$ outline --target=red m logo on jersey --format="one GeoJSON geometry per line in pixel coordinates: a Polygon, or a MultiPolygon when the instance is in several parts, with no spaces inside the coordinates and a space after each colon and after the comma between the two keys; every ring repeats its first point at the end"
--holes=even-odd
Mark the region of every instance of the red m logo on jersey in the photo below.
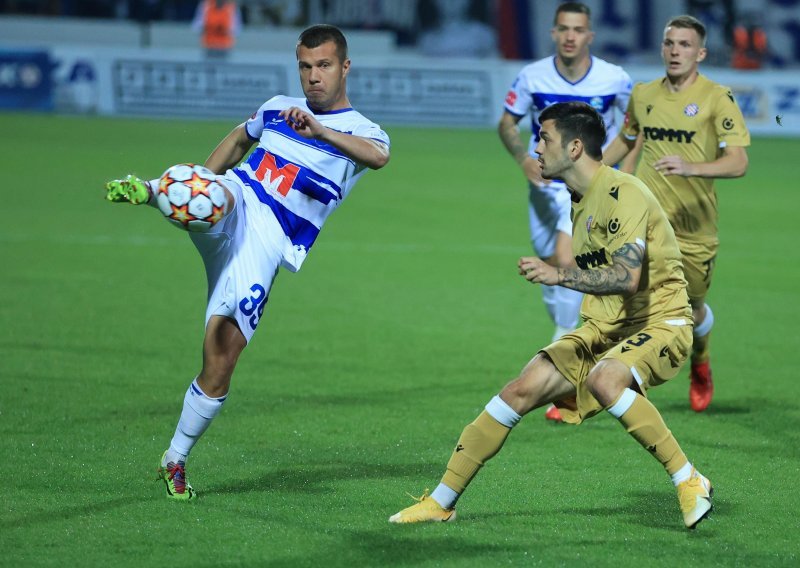
{"type": "Polygon", "coordinates": [[[255,177],[261,182],[270,188],[283,196],[287,195],[295,180],[300,169],[297,165],[289,163],[279,168],[276,162],[275,156],[270,153],[265,151],[264,155],[255,172],[255,177]]]}

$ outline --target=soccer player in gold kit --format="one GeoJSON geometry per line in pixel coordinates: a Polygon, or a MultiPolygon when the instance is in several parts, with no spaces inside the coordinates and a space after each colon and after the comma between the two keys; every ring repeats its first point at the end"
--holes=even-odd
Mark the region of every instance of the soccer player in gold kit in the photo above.
{"type": "Polygon", "coordinates": [[[554,267],[538,257],[521,257],[518,272],[530,282],[568,287],[585,293],[581,314],[584,324],[541,350],[461,434],[441,482],[430,496],[424,495],[417,503],[391,516],[389,522],[406,523],[455,520],[455,502],[485,462],[500,450],[512,428],[530,411],[552,402],[559,406],[564,421],[577,424],[605,409],[647,450],[662,464],[676,486],[685,525],[692,529],[711,511],[711,483],[694,469],[645,392],[675,376],[691,350],[691,314],[677,241],[663,210],[642,180],[602,164],[602,146],[606,133],[602,118],[591,106],[580,102],[557,103],[542,111],[540,138],[536,149],[544,177],[563,179],[571,191],[573,204],[573,252],[578,267],[554,267]],[[560,403],[569,398],[574,404],[560,403]]]}
{"type": "Polygon", "coordinates": [[[703,411],[712,401],[713,387],[709,350],[709,336],[714,320],[713,313],[705,301],[712,277],[718,248],[717,199],[713,183],[715,178],[733,178],[745,175],[748,163],[746,148],[750,143],[750,137],[741,112],[729,88],[719,85],[699,73],[698,65],[706,56],[705,42],[706,32],[702,23],[691,16],[679,16],[669,21],[664,32],[662,55],[666,68],[666,76],[649,83],[636,85],[630,98],[625,124],[617,137],[604,152],[604,163],[616,164],[632,150],[638,134],[643,137],[642,156],[635,173],[653,192],[665,210],[675,232],[683,258],[683,265],[694,322],[690,378],[690,405],[696,412],[703,411]]]}

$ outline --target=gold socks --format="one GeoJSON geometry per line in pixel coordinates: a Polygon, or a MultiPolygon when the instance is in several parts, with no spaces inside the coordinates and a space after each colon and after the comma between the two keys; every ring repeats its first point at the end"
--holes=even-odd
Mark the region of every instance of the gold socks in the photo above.
{"type": "Polygon", "coordinates": [[[484,410],[472,423],[466,426],[459,439],[456,447],[447,465],[447,470],[442,479],[443,483],[460,494],[475,476],[484,463],[498,452],[504,443],[511,429],[501,424],[484,410]]]}
{"type": "Polygon", "coordinates": [[[687,459],[671,432],[667,427],[656,407],[643,396],[637,393],[631,405],[618,419],[630,434],[662,464],[671,476],[687,463],[687,459]]]}

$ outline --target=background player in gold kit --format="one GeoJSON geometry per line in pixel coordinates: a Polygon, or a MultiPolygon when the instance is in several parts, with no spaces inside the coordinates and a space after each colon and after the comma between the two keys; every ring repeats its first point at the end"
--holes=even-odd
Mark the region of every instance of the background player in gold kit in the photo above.
{"type": "Polygon", "coordinates": [[[691,316],[676,238],[662,208],[641,180],[603,165],[601,146],[606,134],[601,116],[590,106],[579,101],[554,104],[542,111],[540,137],[536,149],[544,178],[562,178],[573,194],[573,246],[577,267],[554,267],[538,257],[522,257],[519,262],[520,274],[533,283],[565,286],[585,293],[581,313],[584,324],[541,350],[512,382],[488,403],[484,412],[463,430],[441,482],[431,495],[390,517],[390,522],[401,523],[454,520],[456,501],[483,464],[500,450],[510,431],[525,414],[548,403],[574,396],[577,407],[560,407],[565,421],[577,424],[605,409],[620,421],[627,431],[661,463],[676,485],[685,525],[691,529],[711,511],[711,483],[693,468],[657,410],[643,393],[673,377],[688,355],[691,343],[691,316]]]}
{"type": "Polygon", "coordinates": [[[744,176],[748,163],[746,148],[751,142],[742,114],[729,89],[710,80],[698,72],[699,63],[706,57],[705,28],[699,20],[687,15],[670,19],[665,29],[661,53],[666,67],[666,76],[652,82],[635,86],[629,104],[625,124],[619,135],[604,152],[604,161],[608,164],[617,163],[633,149],[638,134],[643,137],[642,156],[635,173],[654,193],[665,210],[674,229],[681,251],[695,327],[691,366],[690,404],[699,413],[711,403],[713,387],[709,350],[709,335],[715,318],[705,301],[712,277],[718,248],[717,199],[713,184],[714,178],[731,178],[744,176]]]}
{"type": "MultiPolygon", "coordinates": [[[[514,157],[528,181],[528,206],[530,235],[535,254],[556,266],[574,266],[571,243],[572,228],[569,192],[561,180],[543,180],[535,151],[539,131],[538,115],[553,102],[582,101],[592,105],[603,117],[607,132],[607,144],[615,138],[621,126],[616,111],[625,112],[632,87],[630,76],[621,68],[591,54],[590,47],[594,37],[592,29],[590,8],[582,2],[563,2],[556,9],[551,35],[555,46],[555,54],[531,63],[521,69],[506,95],[503,115],[498,124],[498,133],[506,150],[514,157]],[[526,115],[530,115],[532,132],[529,141],[522,136],[518,125],[526,115]]],[[[554,286],[541,289],[542,298],[555,328],[553,340],[579,326],[582,294],[569,288],[554,286]]],[[[556,406],[550,406],[544,414],[547,419],[561,422],[561,416],[556,406]]]]}

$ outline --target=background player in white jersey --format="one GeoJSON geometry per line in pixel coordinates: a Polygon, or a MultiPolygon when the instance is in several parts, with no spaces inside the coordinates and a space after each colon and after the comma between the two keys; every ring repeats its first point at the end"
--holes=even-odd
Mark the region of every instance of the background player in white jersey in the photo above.
{"type": "MultiPolygon", "coordinates": [[[[562,181],[544,179],[535,149],[540,128],[538,117],[544,108],[556,102],[581,101],[591,105],[603,116],[608,133],[607,141],[613,140],[618,130],[615,109],[625,113],[632,86],[631,78],[623,69],[591,55],[589,49],[594,36],[591,26],[591,13],[589,7],[580,2],[566,2],[557,8],[551,33],[556,49],[556,54],[529,64],[520,71],[505,99],[505,111],[498,125],[498,133],[505,147],[518,163],[529,183],[529,214],[532,245],[538,256],[554,266],[563,267],[574,266],[571,243],[570,199],[568,190],[562,181]],[[528,145],[522,141],[518,124],[527,113],[531,114],[533,136],[528,145]]],[[[543,301],[555,326],[554,339],[577,327],[582,297],[581,292],[558,286],[542,288],[543,301]]],[[[553,405],[545,412],[548,419],[561,421],[558,410],[553,405]]]]}
{"type": "MultiPolygon", "coordinates": [[[[346,92],[346,80],[350,67],[345,36],[335,26],[317,25],[302,31],[296,49],[300,78],[306,99],[277,96],[266,102],[249,120],[233,129],[208,157],[205,166],[220,176],[216,180],[225,188],[228,205],[225,217],[207,233],[191,233],[192,239],[204,260],[209,286],[202,369],[187,390],[180,419],[168,450],[163,454],[159,470],[170,498],[189,501],[196,494],[186,480],[185,463],[189,453],[219,411],[227,395],[237,359],[253,335],[267,301],[272,282],[280,266],[298,271],[327,216],[340,204],[366,168],[379,169],[389,161],[389,138],[379,127],[351,108],[346,92]],[[255,142],[257,148],[239,165],[255,142]]],[[[132,176],[107,183],[107,200],[154,204],[158,180],[147,182],[132,176]]]]}

